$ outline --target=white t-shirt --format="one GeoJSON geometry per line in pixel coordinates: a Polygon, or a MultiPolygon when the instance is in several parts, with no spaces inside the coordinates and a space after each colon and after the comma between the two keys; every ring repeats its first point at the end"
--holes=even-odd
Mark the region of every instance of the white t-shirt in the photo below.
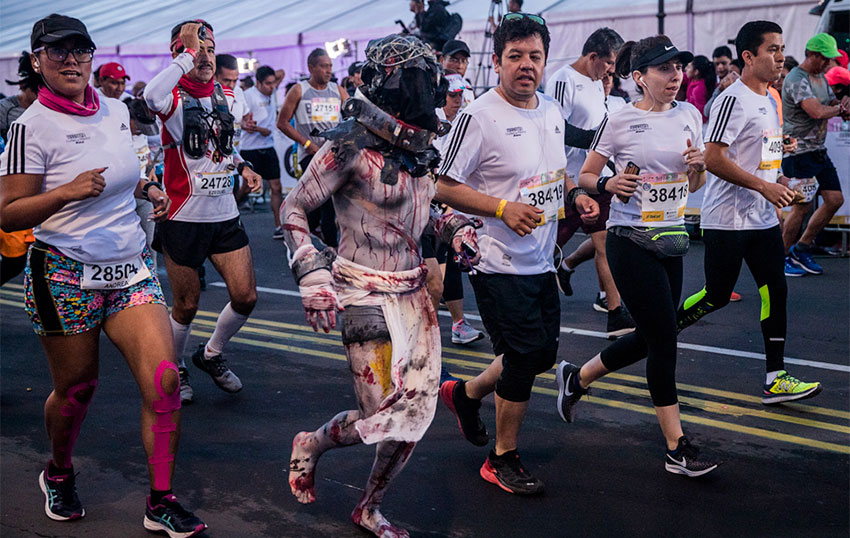
{"type": "MultiPolygon", "coordinates": [[[[234,155],[227,156],[219,155],[211,138],[206,153],[202,158],[194,159],[185,154],[181,143],[183,132],[183,100],[177,84],[183,74],[191,70],[194,64],[192,56],[184,52],[177,56],[168,67],[153,78],[144,90],[144,97],[150,109],[157,113],[163,124],[162,141],[165,148],[163,184],[172,203],[168,216],[169,220],[188,222],[222,222],[238,217],[239,213],[232,191],[233,173],[235,169],[234,155]],[[232,186],[228,191],[227,182],[232,186]],[[177,147],[169,147],[175,142],[177,147]]],[[[205,110],[212,111],[212,98],[203,97],[198,100],[205,110]]],[[[225,93],[228,109],[232,108],[233,96],[229,91],[225,93]]]]}
{"type": "Polygon", "coordinates": [[[641,110],[630,104],[606,117],[595,136],[591,149],[606,158],[613,158],[616,170],[622,173],[630,161],[639,167],[642,178],[634,195],[625,204],[616,195],[612,199],[607,227],[620,226],[645,227],[669,226],[683,224],[688,192],[687,167],[683,153],[687,148],[688,138],[694,147],[703,148],[702,119],[698,110],[688,102],[674,102],[673,108],[662,112],[650,112],[641,110]]]}
{"type": "Polygon", "coordinates": [[[269,130],[271,135],[265,136],[256,132],[249,132],[242,130],[239,149],[243,151],[270,148],[274,146],[274,132],[276,128],[278,106],[276,89],[270,96],[263,95],[255,86],[244,92],[246,107],[243,114],[252,113],[254,120],[258,126],[269,130]]]}
{"type": "MultiPolygon", "coordinates": [[[[782,131],[779,121],[776,102],[770,94],[758,95],[739,79],[735,82],[714,101],[706,133],[706,142],[720,143],[728,146],[726,155],[743,170],[771,183],[776,183],[782,158],[782,131]]],[[[780,224],[774,206],[758,192],[739,186],[709,174],[701,213],[700,226],[706,229],[735,230],[757,230],[771,228],[780,224]]]]}
{"type": "Polygon", "coordinates": [[[606,98],[606,107],[609,114],[619,110],[624,107],[628,104],[623,97],[618,96],[614,95],[608,95],[606,98]]]}
{"type": "Polygon", "coordinates": [[[33,229],[36,238],[57,248],[66,256],[84,263],[101,263],[122,261],[139,255],[145,245],[145,237],[135,211],[134,191],[140,179],[139,167],[129,127],[129,110],[118,100],[100,96],[100,109],[94,115],[86,117],[56,112],[35,101],[10,127],[8,144],[0,159],[0,175],[29,174],[44,175],[42,193],[73,181],[79,174],[92,169],[108,167],[102,174],[107,185],[99,196],[69,203],[33,229]]]}
{"type": "MultiPolygon", "coordinates": [[[[535,198],[542,188],[536,186],[541,183],[553,207],[557,205],[558,195],[563,210],[564,185],[563,176],[566,160],[563,149],[563,119],[553,98],[537,93],[538,105],[535,109],[522,109],[510,105],[493,88],[459,112],[444,148],[443,161],[439,173],[490,196],[514,202],[532,201],[527,194],[524,200],[520,188],[533,188],[535,198]]],[[[552,259],[557,229],[556,218],[552,218],[529,234],[521,238],[497,217],[483,217],[483,226],[478,232],[482,259],[476,270],[489,274],[535,275],[555,271],[552,259]]]]}
{"type": "MultiPolygon", "coordinates": [[[[570,65],[566,65],[553,74],[546,84],[546,94],[554,98],[560,106],[562,117],[569,124],[575,127],[588,130],[595,129],[600,125],[606,113],[605,95],[602,81],[595,81],[577,71],[570,65]]],[[[567,162],[566,172],[577,184],[577,178],[586,158],[587,150],[565,145],[567,162]]]]}

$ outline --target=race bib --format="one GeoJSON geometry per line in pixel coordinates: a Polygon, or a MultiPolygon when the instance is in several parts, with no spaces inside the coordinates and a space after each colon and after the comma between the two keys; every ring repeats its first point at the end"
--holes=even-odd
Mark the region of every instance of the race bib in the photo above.
{"type": "Polygon", "coordinates": [[[520,194],[523,202],[543,211],[539,226],[565,218],[564,195],[564,189],[565,169],[554,170],[520,181],[520,194]]]}
{"type": "Polygon", "coordinates": [[[763,130],[762,141],[761,160],[759,166],[759,170],[774,170],[780,168],[783,154],[782,145],[782,131],[778,129],[763,130]]]}
{"type": "Polygon", "coordinates": [[[232,172],[208,172],[206,173],[196,173],[194,177],[194,195],[216,197],[231,193],[233,189],[233,177],[232,172]]]}
{"type": "Polygon", "coordinates": [[[683,217],[688,198],[688,180],[686,172],[658,174],[641,174],[638,189],[640,193],[641,221],[646,222],[659,222],[676,220],[683,217]]]}
{"type": "Polygon", "coordinates": [[[793,203],[808,203],[813,200],[819,188],[819,184],[815,178],[789,178],[787,186],[796,193],[795,198],[793,203]]]}
{"type": "Polygon", "coordinates": [[[148,278],[151,274],[140,254],[133,258],[115,263],[101,264],[85,264],[81,284],[81,289],[124,289],[148,278]]]}
{"type": "Polygon", "coordinates": [[[329,98],[312,98],[309,111],[311,121],[315,123],[335,123],[339,121],[340,100],[334,96],[329,98]]]}

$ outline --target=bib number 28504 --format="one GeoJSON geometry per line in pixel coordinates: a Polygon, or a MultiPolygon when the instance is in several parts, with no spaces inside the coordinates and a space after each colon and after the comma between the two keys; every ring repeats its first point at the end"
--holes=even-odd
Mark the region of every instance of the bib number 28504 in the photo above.
{"type": "Polygon", "coordinates": [[[134,258],[114,263],[94,264],[84,264],[83,278],[81,284],[82,289],[123,289],[133,285],[149,277],[151,274],[140,254],[134,258]]]}

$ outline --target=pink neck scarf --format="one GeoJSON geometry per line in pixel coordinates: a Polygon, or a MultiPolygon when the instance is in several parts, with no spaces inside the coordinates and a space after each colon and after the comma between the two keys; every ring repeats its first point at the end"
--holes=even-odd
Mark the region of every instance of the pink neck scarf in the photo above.
{"type": "Polygon", "coordinates": [[[93,115],[98,112],[100,105],[98,93],[88,84],[85,89],[84,101],[82,105],[63,96],[54,93],[51,89],[46,86],[40,88],[38,94],[38,101],[43,105],[52,110],[62,113],[88,117],[93,115]]]}

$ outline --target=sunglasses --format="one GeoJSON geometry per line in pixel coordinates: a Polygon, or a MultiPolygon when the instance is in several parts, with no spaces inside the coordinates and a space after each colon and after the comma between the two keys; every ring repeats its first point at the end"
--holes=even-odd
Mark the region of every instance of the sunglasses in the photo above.
{"type": "Polygon", "coordinates": [[[545,26],[546,22],[543,18],[537,15],[525,13],[509,13],[503,16],[503,21],[516,21],[521,20],[526,18],[531,20],[541,25],[545,26]]]}
{"type": "Polygon", "coordinates": [[[57,46],[48,46],[44,47],[40,47],[32,51],[36,54],[42,51],[45,51],[48,58],[49,59],[56,62],[64,62],[69,54],[72,54],[77,62],[82,63],[88,63],[92,62],[95,50],[95,49],[89,47],[85,48],[77,48],[70,50],[57,46]]]}

